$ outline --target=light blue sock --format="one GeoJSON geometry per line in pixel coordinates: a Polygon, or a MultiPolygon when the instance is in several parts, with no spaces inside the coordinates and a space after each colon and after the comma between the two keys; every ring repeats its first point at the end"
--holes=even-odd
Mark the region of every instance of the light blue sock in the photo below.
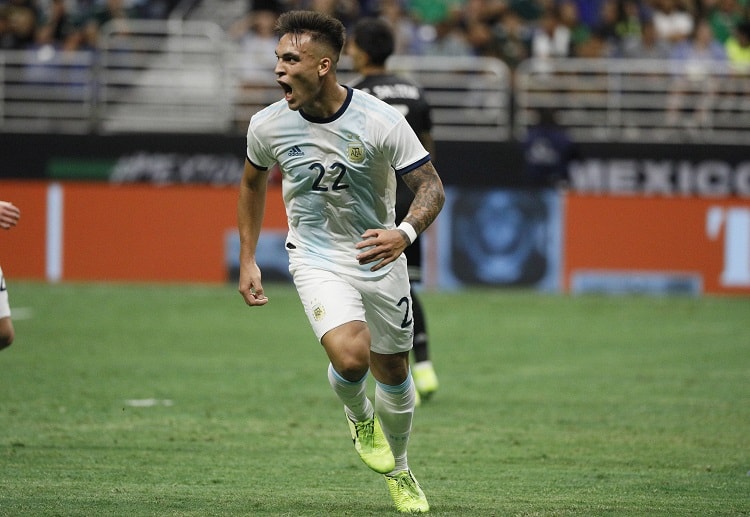
{"type": "Polygon", "coordinates": [[[394,472],[408,470],[407,449],[416,401],[415,388],[410,373],[402,384],[396,386],[386,385],[376,381],[375,398],[375,409],[396,461],[394,472]]]}
{"type": "Polygon", "coordinates": [[[373,405],[366,395],[366,385],[367,373],[358,381],[353,382],[345,379],[334,370],[333,366],[329,363],[328,372],[328,378],[331,386],[336,394],[345,406],[345,411],[350,418],[358,422],[372,418],[374,412],[373,405]]]}

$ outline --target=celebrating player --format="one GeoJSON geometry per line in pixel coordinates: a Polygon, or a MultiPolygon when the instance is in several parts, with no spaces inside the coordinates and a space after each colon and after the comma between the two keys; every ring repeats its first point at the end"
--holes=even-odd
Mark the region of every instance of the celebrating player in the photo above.
{"type": "Polygon", "coordinates": [[[282,175],[282,189],[289,227],[286,243],[293,279],[311,326],[329,358],[328,380],[343,404],[355,447],[365,464],[384,475],[397,510],[404,512],[427,512],[429,505],[407,462],[407,450],[415,404],[415,389],[409,369],[409,353],[412,346],[413,316],[405,249],[435,220],[444,202],[444,189],[425,148],[399,111],[372,96],[338,83],[336,69],[345,40],[345,29],[337,19],[312,11],[290,11],[280,16],[276,29],[280,36],[275,73],[285,97],[251,117],[247,135],[247,154],[238,203],[238,222],[241,242],[239,291],[249,306],[261,306],[268,303],[255,257],[263,217],[269,168],[278,162],[282,175]],[[397,228],[395,221],[396,174],[416,193],[409,211],[397,228]],[[366,382],[370,370],[375,380],[374,403],[367,397],[366,382]]]}

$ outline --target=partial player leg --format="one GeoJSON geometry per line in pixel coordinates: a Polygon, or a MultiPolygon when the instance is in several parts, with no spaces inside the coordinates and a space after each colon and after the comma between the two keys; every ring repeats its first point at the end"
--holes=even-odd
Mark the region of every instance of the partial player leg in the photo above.
{"type": "Polygon", "coordinates": [[[426,400],[430,398],[437,390],[439,386],[437,377],[432,363],[430,358],[428,336],[423,308],[421,302],[412,288],[411,293],[414,321],[414,339],[413,350],[415,362],[412,367],[412,373],[419,397],[426,400]]]}
{"type": "Polygon", "coordinates": [[[0,268],[0,350],[1,350],[11,345],[15,337],[13,324],[12,324],[8,293],[2,271],[0,268]]]}
{"type": "MultiPolygon", "coordinates": [[[[404,381],[396,385],[377,381],[375,392],[375,410],[381,421],[384,432],[393,452],[395,463],[393,471],[385,475],[390,494],[398,511],[409,513],[425,512],[429,510],[429,504],[419,484],[414,477],[408,465],[407,450],[411,431],[416,399],[416,390],[411,376],[407,370],[404,381]]],[[[372,364],[380,366],[384,362],[390,365],[387,369],[392,372],[408,369],[408,353],[395,354],[391,356],[383,356],[373,353],[372,364]],[[399,367],[393,367],[393,362],[402,360],[399,367]]],[[[391,377],[391,383],[395,378],[391,377]]]]}
{"type": "Polygon", "coordinates": [[[329,383],[344,405],[348,423],[355,449],[364,463],[373,470],[382,474],[392,471],[395,461],[388,442],[384,435],[372,404],[366,395],[366,383],[369,360],[369,331],[362,321],[353,321],[340,326],[326,333],[321,341],[331,361],[328,370],[329,383]]]}
{"type": "Polygon", "coordinates": [[[11,345],[13,341],[15,336],[14,332],[14,328],[10,317],[6,317],[4,318],[0,318],[0,350],[1,350],[11,345]]]}

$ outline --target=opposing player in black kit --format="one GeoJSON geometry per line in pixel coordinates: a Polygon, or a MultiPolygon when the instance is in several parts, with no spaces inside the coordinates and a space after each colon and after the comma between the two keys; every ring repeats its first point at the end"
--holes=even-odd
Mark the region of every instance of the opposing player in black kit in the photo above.
{"type": "MultiPolygon", "coordinates": [[[[426,101],[421,87],[407,78],[388,72],[385,67],[386,60],[393,53],[395,46],[394,34],[387,21],[377,18],[363,18],[354,26],[352,35],[348,42],[348,52],[352,60],[353,68],[362,76],[349,85],[367,92],[400,110],[434,161],[435,157],[434,142],[431,135],[432,125],[430,107],[426,101]]],[[[423,309],[418,297],[412,286],[411,293],[414,317],[414,363],[411,368],[416,388],[421,399],[427,399],[433,395],[438,388],[438,380],[429,354],[427,329],[423,309]]],[[[404,251],[407,258],[409,277],[412,284],[421,282],[422,249],[420,239],[404,251]]],[[[414,195],[401,178],[397,176],[396,222],[399,223],[407,213],[414,195]]]]}

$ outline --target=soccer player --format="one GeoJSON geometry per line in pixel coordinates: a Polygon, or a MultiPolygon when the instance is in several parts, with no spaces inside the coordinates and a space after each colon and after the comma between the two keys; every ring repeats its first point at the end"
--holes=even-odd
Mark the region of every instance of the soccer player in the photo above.
{"type": "MultiPolygon", "coordinates": [[[[7,289],[2,269],[0,267],[0,350],[1,350],[11,345],[15,336],[14,328],[12,322],[7,289]]],[[[4,201],[0,201],[0,228],[7,230],[15,226],[20,218],[20,210],[10,202],[4,201]]]]}
{"type": "MultiPolygon", "coordinates": [[[[348,41],[348,52],[352,59],[353,68],[362,76],[350,85],[371,94],[397,108],[404,116],[434,160],[434,142],[431,134],[432,124],[430,107],[425,98],[422,88],[409,79],[386,72],[385,61],[394,52],[395,38],[389,23],[380,18],[362,18],[354,27],[352,36],[348,41]]],[[[440,386],[429,354],[427,327],[422,304],[413,287],[410,291],[414,315],[414,340],[413,347],[414,363],[411,368],[418,395],[423,399],[429,399],[440,386]]],[[[418,239],[404,251],[407,259],[409,277],[412,284],[422,282],[422,256],[421,243],[418,239]]],[[[397,184],[396,207],[396,224],[400,223],[407,213],[415,195],[399,175],[397,184]]]]}
{"type": "Polygon", "coordinates": [[[278,162],[282,175],[282,188],[289,228],[286,244],[293,280],[310,323],[329,360],[328,381],[342,402],[356,451],[369,467],[384,476],[395,505],[400,512],[428,512],[429,505],[406,460],[415,403],[415,389],[409,369],[409,352],[412,346],[413,318],[406,260],[403,252],[436,218],[444,202],[443,186],[427,152],[398,110],[370,95],[338,83],[336,69],[345,39],[345,27],[335,18],[313,11],[290,11],[279,16],[276,28],[280,38],[276,51],[277,63],[274,71],[285,97],[254,115],[249,123],[245,165],[238,202],[238,223],[241,243],[239,290],[249,307],[268,304],[255,254],[263,218],[269,168],[278,162]],[[395,220],[396,175],[401,175],[416,195],[408,214],[397,228],[395,220]],[[366,382],[369,371],[375,379],[374,402],[366,394],[366,382]]]}

